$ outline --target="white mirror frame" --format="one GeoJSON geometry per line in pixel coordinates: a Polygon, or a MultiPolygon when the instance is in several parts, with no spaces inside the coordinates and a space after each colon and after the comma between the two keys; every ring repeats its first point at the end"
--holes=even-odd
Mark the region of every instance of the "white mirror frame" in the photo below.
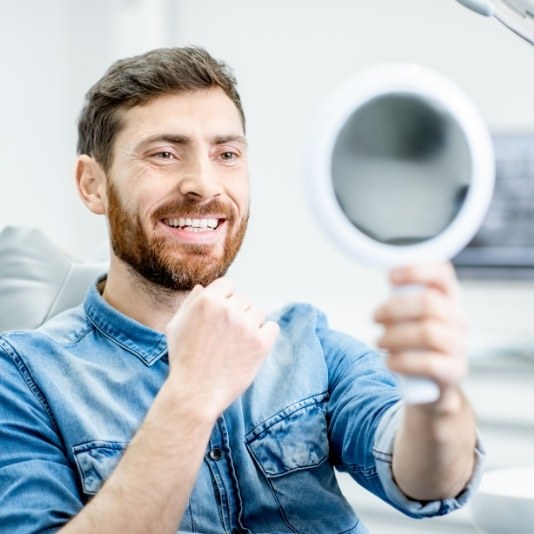
{"type": "Polygon", "coordinates": [[[494,183],[494,157],[492,140],[482,116],[467,95],[455,84],[443,75],[419,65],[396,63],[379,65],[356,74],[338,87],[325,102],[311,131],[312,137],[309,145],[308,176],[313,209],[331,236],[341,248],[364,263],[387,268],[427,261],[444,260],[454,257],[474,236],[481,224],[492,198],[494,183]],[[419,243],[408,245],[389,245],[374,240],[356,228],[343,211],[336,197],[331,172],[333,151],[340,131],[357,109],[374,98],[387,94],[407,94],[423,100],[428,104],[445,112],[457,122],[465,136],[471,159],[471,181],[463,204],[452,222],[435,237],[419,243]]]}

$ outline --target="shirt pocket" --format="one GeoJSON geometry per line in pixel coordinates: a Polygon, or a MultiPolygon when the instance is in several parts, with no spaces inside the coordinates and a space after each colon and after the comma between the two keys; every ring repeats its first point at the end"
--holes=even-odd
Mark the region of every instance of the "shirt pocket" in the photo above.
{"type": "Polygon", "coordinates": [[[341,493],[336,480],[333,468],[328,460],[329,456],[328,427],[326,414],[328,397],[327,392],[300,401],[283,410],[256,427],[246,435],[246,446],[260,471],[266,478],[286,522],[292,531],[302,533],[333,532],[358,532],[358,519],[353,510],[341,493]]]}
{"type": "Polygon", "coordinates": [[[111,474],[121,459],[128,443],[124,442],[100,441],[92,441],[77,445],[72,448],[75,460],[81,480],[82,487],[85,494],[92,496],[96,494],[111,474]]]}
{"type": "Polygon", "coordinates": [[[319,465],[328,458],[328,441],[327,437],[326,410],[325,395],[320,395],[303,400],[290,406],[256,427],[246,435],[247,447],[260,468],[267,477],[276,477],[295,470],[309,468],[319,465]]]}

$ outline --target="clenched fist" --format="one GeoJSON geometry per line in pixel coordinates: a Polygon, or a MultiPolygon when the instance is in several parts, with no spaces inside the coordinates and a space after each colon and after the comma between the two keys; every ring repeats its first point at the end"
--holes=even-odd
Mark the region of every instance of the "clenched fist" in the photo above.
{"type": "Polygon", "coordinates": [[[169,352],[170,375],[174,381],[207,410],[209,416],[215,418],[246,390],[256,375],[278,336],[279,328],[275,322],[266,320],[265,314],[251,304],[245,296],[234,291],[234,285],[226,278],[220,278],[206,287],[196,286],[190,293],[166,328],[169,352]]]}

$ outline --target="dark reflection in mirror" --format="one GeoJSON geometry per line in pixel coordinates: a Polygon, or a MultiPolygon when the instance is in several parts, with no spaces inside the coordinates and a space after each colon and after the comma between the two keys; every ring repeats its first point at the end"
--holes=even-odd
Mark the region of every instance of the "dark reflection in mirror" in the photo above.
{"type": "Polygon", "coordinates": [[[469,187],[471,164],[469,146],[460,125],[440,106],[408,93],[398,92],[376,97],[357,109],[341,129],[335,144],[332,159],[332,180],[337,199],[346,216],[360,231],[380,242],[393,245],[406,245],[426,241],[441,233],[455,217],[462,206],[469,187]]]}

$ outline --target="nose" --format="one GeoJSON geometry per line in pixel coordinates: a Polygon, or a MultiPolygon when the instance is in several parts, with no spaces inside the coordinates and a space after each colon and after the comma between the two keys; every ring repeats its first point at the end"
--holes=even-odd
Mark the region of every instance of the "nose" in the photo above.
{"type": "Polygon", "coordinates": [[[208,156],[197,155],[197,156],[191,157],[183,171],[179,184],[180,193],[185,196],[199,200],[207,200],[218,196],[222,194],[222,183],[213,163],[208,156]]]}

